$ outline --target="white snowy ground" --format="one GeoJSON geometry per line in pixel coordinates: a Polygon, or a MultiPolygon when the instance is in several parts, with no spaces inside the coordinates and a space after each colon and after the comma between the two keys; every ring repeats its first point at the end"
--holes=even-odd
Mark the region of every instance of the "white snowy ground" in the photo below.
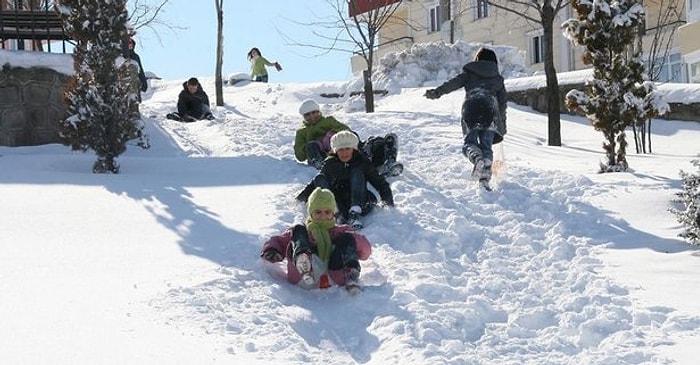
{"type": "MultiPolygon", "coordinates": [[[[339,288],[309,292],[286,283],[275,266],[263,263],[257,256],[264,240],[302,219],[304,207],[292,199],[316,171],[294,161],[292,150],[293,132],[302,120],[296,111],[302,99],[338,88],[338,84],[238,84],[224,88],[226,105],[215,109],[218,120],[184,124],[163,119],[173,108],[183,80],[153,81],[142,108],[153,147],[147,151],[132,146],[120,159],[121,175],[92,174],[93,153],[76,154],[59,145],[0,149],[0,359],[7,364],[635,364],[695,364],[700,343],[699,252],[676,237],[681,228],[667,210],[680,186],[678,170],[693,171],[690,162],[698,152],[699,123],[659,120],[654,122],[653,154],[638,155],[629,149],[630,173],[596,174],[603,137],[581,118],[562,115],[562,147],[546,146],[546,117],[509,103],[509,132],[498,153],[504,161],[493,193],[478,191],[468,179],[470,167],[461,153],[458,114],[464,92],[458,91],[433,102],[421,97],[426,88],[403,89],[401,94],[378,98],[376,114],[355,113],[352,101],[319,98],[325,112],[352,126],[363,137],[395,131],[401,138],[399,156],[407,172],[391,181],[396,201],[395,209],[380,209],[367,218],[364,233],[374,245],[373,255],[363,266],[364,293],[353,298],[339,288]]],[[[201,77],[205,89],[214,101],[213,79],[201,77]]]]}

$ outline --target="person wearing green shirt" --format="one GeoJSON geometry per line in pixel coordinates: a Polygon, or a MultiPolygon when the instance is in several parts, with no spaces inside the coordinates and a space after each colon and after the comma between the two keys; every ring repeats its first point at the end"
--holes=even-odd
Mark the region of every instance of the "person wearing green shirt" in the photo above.
{"type": "Polygon", "coordinates": [[[311,99],[307,99],[302,102],[298,112],[303,116],[304,120],[302,126],[296,130],[294,146],[294,151],[296,159],[301,162],[305,161],[316,169],[320,169],[324,160],[327,156],[330,149],[330,139],[333,134],[342,130],[351,130],[348,126],[340,122],[331,116],[323,116],[318,103],[311,99]]]}
{"type": "Polygon", "coordinates": [[[274,66],[280,72],[282,68],[278,62],[271,62],[264,58],[258,48],[254,47],[249,51],[247,55],[248,59],[251,63],[251,78],[253,81],[268,83],[268,75],[267,71],[266,66],[274,66]]]}

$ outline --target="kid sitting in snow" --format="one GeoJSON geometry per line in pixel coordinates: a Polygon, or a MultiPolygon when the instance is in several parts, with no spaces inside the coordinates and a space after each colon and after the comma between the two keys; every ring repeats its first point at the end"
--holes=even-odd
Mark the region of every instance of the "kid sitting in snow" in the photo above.
{"type": "Polygon", "coordinates": [[[339,212],[338,221],[347,223],[357,230],[364,228],[360,217],[368,214],[378,202],[377,198],[367,187],[368,183],[378,191],[383,205],[394,206],[393,193],[389,184],[385,178],[379,174],[375,167],[358,149],[359,140],[352,131],[340,131],[331,138],[331,154],[326,158],[318,175],[297,195],[296,199],[303,202],[307,200],[314,189],[319,187],[331,190],[334,194],[339,212]]]}
{"type": "Polygon", "coordinates": [[[371,246],[366,237],[354,232],[349,225],[336,225],[335,216],[336,207],[334,194],[328,189],[316,188],[309,197],[307,206],[308,216],[305,224],[298,224],[290,228],[280,235],[273,236],[263,245],[261,257],[270,262],[279,262],[287,258],[287,277],[288,281],[308,289],[328,286],[323,279],[325,273],[334,283],[345,288],[352,293],[357,293],[360,289],[358,282],[360,271],[359,260],[367,260],[371,253],[371,246]]]}
{"type": "MultiPolygon", "coordinates": [[[[341,131],[350,131],[350,127],[331,116],[322,115],[319,104],[311,99],[305,99],[298,110],[304,119],[303,124],[295,133],[294,150],[296,159],[301,162],[305,161],[320,171],[324,160],[330,152],[330,140],[333,135],[341,131]]],[[[396,161],[398,148],[398,136],[392,132],[383,137],[377,136],[371,136],[357,148],[376,166],[382,176],[398,176],[403,170],[403,164],[396,161]]]]}

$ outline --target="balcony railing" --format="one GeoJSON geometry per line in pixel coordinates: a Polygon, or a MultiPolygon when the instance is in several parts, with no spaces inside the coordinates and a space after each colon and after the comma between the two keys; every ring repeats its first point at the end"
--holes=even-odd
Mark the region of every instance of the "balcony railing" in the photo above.
{"type": "Polygon", "coordinates": [[[0,46],[4,49],[8,49],[46,51],[51,52],[51,41],[61,41],[62,45],[62,52],[66,54],[66,44],[70,39],[64,30],[62,20],[58,13],[48,7],[42,9],[32,10],[4,9],[0,10],[0,46]],[[12,48],[13,40],[16,42],[12,48]]]}

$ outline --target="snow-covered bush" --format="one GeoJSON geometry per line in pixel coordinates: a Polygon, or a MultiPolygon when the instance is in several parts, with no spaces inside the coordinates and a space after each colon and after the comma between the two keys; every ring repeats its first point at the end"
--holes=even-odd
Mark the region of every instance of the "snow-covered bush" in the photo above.
{"type": "Polygon", "coordinates": [[[99,157],[93,167],[93,173],[118,173],[120,167],[114,159],[125,151],[127,140],[138,138],[141,143],[143,124],[139,121],[137,93],[130,92],[130,83],[129,64],[121,56],[123,45],[130,34],[127,24],[126,0],[96,1],[74,0],[62,0],[58,6],[58,10],[63,18],[67,33],[77,42],[73,55],[75,74],[65,94],[68,112],[68,117],[60,122],[59,129],[62,139],[75,150],[93,149],[99,157]]]}
{"type": "Polygon", "coordinates": [[[641,55],[641,49],[633,49],[632,45],[636,38],[639,27],[645,20],[644,8],[638,0],[599,1],[573,0],[571,4],[578,18],[566,21],[563,25],[566,37],[576,44],[585,47],[583,58],[584,63],[593,66],[593,79],[586,84],[585,93],[574,89],[566,95],[566,105],[571,110],[583,111],[596,129],[604,134],[603,146],[607,159],[606,163],[601,164],[601,172],[627,170],[625,129],[634,124],[654,117],[663,112],[664,108],[655,94],[654,85],[647,80],[641,55]]]}
{"type": "Polygon", "coordinates": [[[688,240],[691,244],[700,245],[700,159],[692,160],[692,163],[698,170],[694,173],[688,173],[681,170],[680,175],[683,181],[682,187],[682,191],[675,194],[679,197],[675,202],[683,205],[685,209],[681,210],[675,209],[670,210],[676,217],[679,222],[684,226],[685,231],[679,235],[688,240]]]}

